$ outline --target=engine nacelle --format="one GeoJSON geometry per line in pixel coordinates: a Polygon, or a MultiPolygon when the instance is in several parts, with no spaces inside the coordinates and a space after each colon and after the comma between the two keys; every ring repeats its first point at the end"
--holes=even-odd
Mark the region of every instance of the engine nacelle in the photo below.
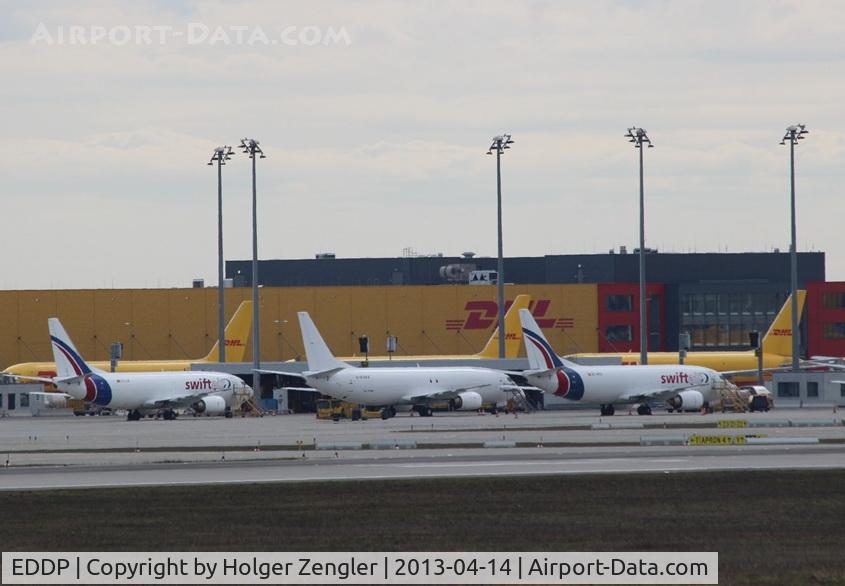
{"type": "Polygon", "coordinates": [[[471,391],[468,391],[461,393],[453,400],[455,410],[477,410],[481,408],[483,400],[479,393],[471,391]]]}
{"type": "Polygon", "coordinates": [[[701,392],[694,390],[681,391],[681,392],[667,400],[669,406],[678,411],[695,411],[701,409],[704,404],[704,398],[701,392]]]}
{"type": "Polygon", "coordinates": [[[212,414],[223,414],[226,409],[226,402],[223,397],[215,395],[211,395],[203,398],[192,405],[194,411],[199,414],[203,413],[212,414]]]}

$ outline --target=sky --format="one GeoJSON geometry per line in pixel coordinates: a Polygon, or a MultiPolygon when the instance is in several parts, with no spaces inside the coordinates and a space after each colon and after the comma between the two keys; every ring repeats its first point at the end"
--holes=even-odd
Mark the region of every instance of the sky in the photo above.
{"type": "MultiPolygon", "coordinates": [[[[789,250],[789,147],[778,144],[789,124],[805,123],[810,132],[795,150],[798,251],[826,251],[828,280],[845,280],[842,188],[845,172],[845,3],[810,1],[443,1],[387,2],[362,0],[307,2],[247,1],[113,2],[1,0],[0,57],[2,239],[0,289],[187,287],[195,277],[217,282],[217,172],[206,165],[215,147],[255,137],[267,156],[257,161],[259,259],[313,258],[314,253],[333,252],[340,258],[401,256],[407,247],[421,254],[496,256],[496,158],[484,155],[494,135],[511,132],[515,144],[502,158],[504,256],[594,253],[638,245],[638,153],[623,137],[630,126],[645,127],[655,147],[645,152],[646,245],[667,252],[735,252],[789,250]]],[[[251,259],[251,162],[239,153],[223,169],[225,258],[251,259]]]]}

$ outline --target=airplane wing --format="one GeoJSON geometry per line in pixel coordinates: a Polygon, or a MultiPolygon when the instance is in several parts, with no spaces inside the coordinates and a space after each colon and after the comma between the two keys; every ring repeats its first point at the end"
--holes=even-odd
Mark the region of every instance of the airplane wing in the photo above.
{"type": "Polygon", "coordinates": [[[639,402],[647,400],[664,400],[669,398],[678,393],[699,385],[686,385],[668,389],[656,389],[652,391],[648,391],[632,392],[620,395],[620,396],[617,400],[620,402],[639,402]]]}
{"type": "MultiPolygon", "coordinates": [[[[292,372],[271,370],[257,369],[255,372],[293,377],[299,378],[304,380],[306,375],[302,372],[292,372]]],[[[328,377],[342,370],[345,370],[346,367],[335,367],[318,371],[307,371],[309,376],[318,377],[323,376],[328,377]]]]}
{"type": "Polygon", "coordinates": [[[189,406],[207,396],[219,392],[214,390],[191,393],[189,394],[177,395],[163,399],[151,400],[147,401],[142,404],[143,409],[175,408],[189,406]]]}
{"type": "Polygon", "coordinates": [[[835,370],[841,370],[845,369],[845,363],[842,362],[842,359],[823,357],[812,357],[810,360],[802,361],[801,366],[805,368],[811,368],[826,367],[835,370]]]}
{"type": "Polygon", "coordinates": [[[292,372],[282,371],[263,369],[256,369],[253,371],[263,374],[271,374],[299,378],[304,380],[304,375],[300,372],[292,372]]]}
{"type": "Polygon", "coordinates": [[[463,388],[414,394],[406,395],[403,399],[410,402],[425,402],[446,400],[456,398],[460,394],[464,392],[473,391],[493,386],[489,384],[482,384],[463,388]]]}

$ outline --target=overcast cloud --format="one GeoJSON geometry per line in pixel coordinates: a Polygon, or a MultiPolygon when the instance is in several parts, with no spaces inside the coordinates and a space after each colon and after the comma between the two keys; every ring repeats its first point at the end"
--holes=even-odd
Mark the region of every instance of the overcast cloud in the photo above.
{"type": "MultiPolygon", "coordinates": [[[[592,253],[637,244],[637,154],[622,136],[629,125],[645,126],[656,147],[646,152],[647,245],[666,251],[766,251],[789,246],[788,147],[778,146],[787,124],[806,123],[811,133],[796,151],[799,249],[826,251],[828,280],[845,280],[842,223],[845,146],[845,2],[799,2],[515,2],[441,2],[4,2],[0,36],[0,94],[3,106],[0,170],[4,209],[1,289],[188,286],[194,276],[216,283],[216,171],[205,165],[214,147],[249,135],[260,140],[268,158],[259,161],[260,258],[306,258],[328,250],[342,257],[398,257],[406,246],[423,253],[496,255],[495,160],[483,155],[493,135],[511,131],[516,143],[504,160],[505,255],[592,253]],[[71,26],[80,26],[88,42],[70,42],[71,26]],[[135,37],[152,29],[151,43],[135,37]],[[90,43],[99,30],[108,37],[90,43]]],[[[249,160],[240,154],[224,170],[226,259],[251,258],[249,160]]]]}

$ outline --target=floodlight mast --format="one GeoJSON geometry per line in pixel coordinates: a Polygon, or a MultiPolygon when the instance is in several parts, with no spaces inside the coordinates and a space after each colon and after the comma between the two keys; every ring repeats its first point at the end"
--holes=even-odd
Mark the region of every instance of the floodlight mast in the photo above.
{"type": "Polygon", "coordinates": [[[261,397],[260,376],[260,344],[259,317],[260,309],[258,283],[257,213],[256,178],[256,158],[266,158],[257,140],[249,138],[242,138],[241,143],[242,152],[248,155],[252,162],[252,237],[253,241],[252,276],[253,324],[253,389],[256,405],[258,405],[261,397]]]}
{"type": "Polygon", "coordinates": [[[787,127],[786,132],[780,144],[784,146],[788,140],[790,147],[790,199],[791,221],[790,265],[792,329],[792,370],[799,370],[800,339],[798,326],[799,322],[797,292],[798,287],[797,268],[796,208],[795,195],[795,167],[794,150],[799,141],[804,139],[808,132],[804,124],[798,124],[787,127]]]}
{"type": "Polygon", "coordinates": [[[645,253],[644,206],[643,152],[645,145],[653,149],[653,145],[648,137],[645,129],[631,126],[625,136],[639,151],[639,199],[640,219],[639,234],[640,238],[639,253],[639,274],[640,352],[640,364],[644,365],[648,364],[648,331],[646,313],[645,253]]]}
{"type": "Polygon", "coordinates": [[[510,134],[504,134],[494,137],[486,154],[491,155],[496,151],[497,171],[497,219],[498,241],[497,263],[498,331],[498,354],[500,359],[505,358],[505,342],[506,336],[504,314],[505,314],[504,285],[503,246],[502,211],[501,168],[501,157],[505,150],[511,148],[510,145],[514,143],[510,134]]]}
{"type": "Polygon", "coordinates": [[[217,162],[218,180],[218,360],[221,364],[226,361],[225,356],[225,318],[224,295],[224,273],[222,195],[222,167],[230,159],[233,152],[231,146],[225,145],[216,148],[207,165],[212,166],[217,162]]]}

